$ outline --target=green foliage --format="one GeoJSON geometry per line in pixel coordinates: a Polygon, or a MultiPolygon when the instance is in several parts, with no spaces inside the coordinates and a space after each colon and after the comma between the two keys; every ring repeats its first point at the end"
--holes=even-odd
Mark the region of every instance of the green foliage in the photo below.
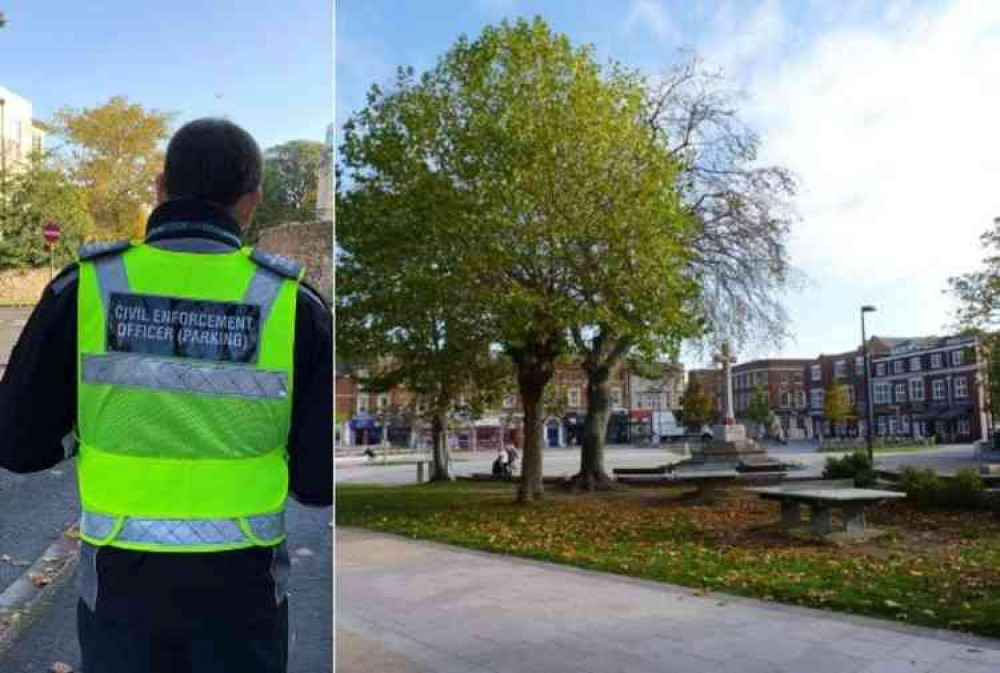
{"type": "Polygon", "coordinates": [[[712,395],[702,387],[700,380],[696,377],[691,377],[681,399],[681,416],[683,420],[684,427],[699,430],[705,425],[713,421],[717,414],[715,401],[712,395]]]}
{"type": "Polygon", "coordinates": [[[769,393],[765,386],[758,384],[754,388],[751,394],[751,402],[744,411],[744,415],[748,420],[757,425],[762,425],[768,422],[771,415],[771,409],[769,393]]]}
{"type": "Polygon", "coordinates": [[[849,392],[849,386],[842,384],[836,384],[828,387],[825,392],[824,403],[824,414],[827,420],[834,426],[845,422],[855,417],[854,409],[850,403],[849,392]]]}
{"type": "Polygon", "coordinates": [[[933,507],[939,504],[944,486],[941,480],[933,470],[926,468],[918,468],[910,466],[904,466],[900,472],[900,486],[907,495],[907,500],[918,507],[933,507]]]}
{"type": "Polygon", "coordinates": [[[96,107],[77,110],[66,108],[56,112],[53,125],[56,133],[66,141],[72,162],[72,174],[75,181],[86,191],[88,208],[94,225],[86,237],[101,240],[142,236],[144,232],[145,216],[155,201],[155,178],[162,171],[163,155],[161,144],[167,137],[172,113],[155,110],[148,110],[122,96],[116,96],[96,107]]]}
{"type": "Polygon", "coordinates": [[[975,469],[967,468],[958,471],[952,478],[940,478],[933,470],[904,467],[901,471],[900,486],[906,493],[909,501],[921,508],[976,509],[983,506],[985,490],[981,476],[975,469]]]}
{"type": "MultiPolygon", "coordinates": [[[[644,120],[645,106],[641,77],[618,66],[599,67],[591,47],[576,48],[539,19],[488,26],[474,41],[462,36],[431,70],[416,78],[412,70],[401,69],[391,90],[371,89],[367,106],[346,122],[341,156],[348,190],[339,201],[350,204],[354,225],[382,228],[367,280],[401,290],[401,297],[414,298],[417,284],[437,287],[432,304],[464,316],[470,332],[485,329],[517,365],[522,400],[529,406],[553,374],[555,358],[568,349],[567,339],[605,368],[633,350],[655,353],[676,351],[681,339],[698,332],[692,304],[698,287],[684,272],[695,226],[681,207],[676,188],[678,163],[644,120]],[[398,271],[400,256],[425,256],[422,274],[411,276],[398,271]]],[[[360,253],[342,235],[345,219],[338,205],[338,243],[345,248],[341,265],[351,273],[360,253]]],[[[541,427],[526,428],[525,466],[529,455],[541,427]]],[[[358,279],[353,294],[377,293],[358,279]]],[[[403,309],[386,304],[387,315],[403,309]]]]}
{"type": "Polygon", "coordinates": [[[871,460],[865,450],[858,450],[841,458],[831,457],[827,458],[823,473],[824,479],[853,479],[857,488],[875,485],[876,479],[871,460]]]}
{"type": "Polygon", "coordinates": [[[946,483],[941,495],[943,506],[958,509],[973,509],[982,506],[985,488],[980,474],[974,468],[965,468],[960,470],[950,479],[946,483]]]}
{"type": "Polygon", "coordinates": [[[86,205],[85,194],[49,156],[34,156],[24,171],[8,177],[6,188],[7,201],[0,211],[0,269],[45,266],[49,264],[49,248],[42,235],[42,226],[51,219],[61,226],[62,237],[52,250],[56,267],[60,267],[71,261],[92,224],[86,205]]]}
{"type": "Polygon", "coordinates": [[[329,160],[328,151],[323,143],[304,140],[294,140],[267,149],[264,154],[264,176],[262,188],[263,196],[248,234],[248,240],[255,241],[263,230],[276,225],[289,222],[305,222],[315,220],[317,216],[317,199],[319,172],[322,161],[329,160]]]}

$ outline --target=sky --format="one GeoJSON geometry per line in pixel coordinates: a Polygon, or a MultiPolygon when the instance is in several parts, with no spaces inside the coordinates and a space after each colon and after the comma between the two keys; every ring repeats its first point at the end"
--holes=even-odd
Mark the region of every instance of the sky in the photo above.
{"type": "MultiPolygon", "coordinates": [[[[756,349],[739,354],[741,360],[759,357],[809,357],[853,349],[860,341],[859,306],[872,303],[878,311],[867,316],[868,334],[905,337],[945,334],[955,305],[944,292],[949,277],[975,269],[984,255],[978,238],[1000,214],[1000,4],[992,0],[875,1],[859,0],[742,0],[738,2],[695,0],[548,1],[510,0],[423,1],[375,0],[337,4],[337,124],[361,107],[372,83],[389,84],[398,65],[427,70],[461,33],[474,37],[483,27],[506,18],[541,16],[576,43],[593,43],[600,60],[615,59],[655,76],[692,50],[724,72],[729,82],[743,93],[743,116],[762,137],[760,163],[784,165],[798,177],[797,215],[789,241],[792,264],[807,277],[805,286],[782,297],[791,319],[791,339],[780,348],[756,349]]],[[[689,355],[683,359],[688,367],[707,364],[689,355]]]]}
{"type": "Polygon", "coordinates": [[[254,0],[253,4],[234,0],[147,2],[124,0],[81,2],[77,0],[16,0],[0,5],[8,24],[0,30],[0,84],[33,103],[35,117],[44,120],[63,107],[78,109],[97,106],[119,94],[144,107],[175,112],[174,129],[188,120],[207,115],[228,117],[251,132],[263,148],[294,139],[323,140],[333,113],[333,0],[254,0]]]}

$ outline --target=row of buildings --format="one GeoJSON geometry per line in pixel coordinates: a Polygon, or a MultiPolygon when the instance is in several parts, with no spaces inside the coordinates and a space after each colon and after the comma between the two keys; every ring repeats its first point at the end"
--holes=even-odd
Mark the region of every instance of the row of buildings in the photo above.
{"type": "MultiPolygon", "coordinates": [[[[987,438],[990,426],[986,390],[986,355],[978,336],[951,337],[871,338],[874,433],[878,436],[936,437],[941,442],[970,442],[987,438]]],[[[775,423],[764,431],[792,439],[831,436],[865,436],[868,388],[863,349],[859,349],[807,359],[762,359],[739,363],[732,368],[736,417],[743,418],[755,395],[764,393],[775,423]],[[826,394],[835,386],[844,386],[853,417],[836,423],[826,418],[826,394]]],[[[367,393],[358,382],[366,377],[366,369],[338,363],[335,397],[341,445],[388,443],[406,446],[428,445],[430,439],[419,418],[421,408],[403,389],[381,394],[367,393]]],[[[611,386],[612,412],[607,435],[610,443],[634,441],[650,434],[654,411],[680,409],[686,374],[679,363],[663,367],[660,376],[641,375],[624,364],[616,373],[611,386]]],[[[554,382],[557,395],[566,397],[558,411],[545,420],[545,443],[551,447],[579,444],[587,406],[585,373],[577,364],[558,364],[554,382]]],[[[520,445],[520,413],[516,395],[508,395],[499,408],[457,427],[450,435],[453,446],[464,448],[491,448],[510,441],[520,445]]],[[[695,369],[687,373],[687,379],[696,378],[715,399],[721,415],[723,407],[723,376],[719,369],[695,369]]]]}
{"type": "MultiPolygon", "coordinates": [[[[895,338],[872,337],[870,343],[872,358],[871,385],[875,436],[937,437],[941,442],[970,442],[987,438],[990,427],[986,386],[986,354],[979,338],[974,336],[895,338]]],[[[784,435],[790,439],[836,435],[864,436],[867,431],[867,411],[868,385],[863,348],[858,349],[810,359],[767,359],[742,363],[733,367],[734,408],[738,417],[747,409],[754,396],[763,389],[784,435]],[[825,417],[826,395],[835,386],[844,386],[854,418],[834,423],[825,417]]],[[[715,397],[721,410],[723,385],[721,373],[715,370],[693,370],[690,375],[698,378],[715,397]]]]}
{"type": "MultiPolygon", "coordinates": [[[[341,445],[354,445],[387,443],[403,446],[428,446],[430,441],[429,432],[419,418],[423,410],[419,401],[402,388],[378,394],[365,391],[360,383],[368,374],[367,368],[337,362],[336,408],[341,445]]],[[[626,443],[648,431],[653,411],[679,408],[684,386],[684,370],[680,364],[661,366],[658,377],[647,371],[642,376],[625,364],[617,369],[611,383],[611,413],[607,435],[609,443],[626,443]]],[[[556,394],[545,422],[544,442],[551,447],[575,445],[581,442],[587,403],[586,375],[582,368],[572,363],[559,363],[552,381],[556,394]]],[[[504,443],[522,444],[519,397],[513,393],[506,396],[499,407],[466,422],[458,421],[449,436],[453,446],[474,449],[494,448],[504,443]]],[[[459,398],[458,407],[464,406],[467,401],[459,398]]]]}

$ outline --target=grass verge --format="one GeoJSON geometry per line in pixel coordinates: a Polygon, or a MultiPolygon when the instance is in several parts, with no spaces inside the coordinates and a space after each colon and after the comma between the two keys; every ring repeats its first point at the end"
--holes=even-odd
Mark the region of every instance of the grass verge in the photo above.
{"type": "Polygon", "coordinates": [[[990,512],[921,512],[902,504],[887,505],[870,514],[870,524],[889,532],[885,538],[848,547],[791,538],[776,530],[777,504],[759,501],[739,492],[712,506],[681,504],[677,489],[637,489],[583,497],[548,492],[545,500],[529,506],[515,505],[510,484],[452,483],[396,487],[344,485],[337,488],[337,524],[356,526],[471,548],[567,564],[585,568],[787,603],[886,618],[1000,638],[1000,524],[990,512]]]}

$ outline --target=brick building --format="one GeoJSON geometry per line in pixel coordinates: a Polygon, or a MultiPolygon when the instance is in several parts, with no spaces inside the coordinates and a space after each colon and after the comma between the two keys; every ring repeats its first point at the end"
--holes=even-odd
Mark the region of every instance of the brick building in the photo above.
{"type": "MultiPolygon", "coordinates": [[[[762,389],[767,395],[768,407],[773,410],[784,436],[794,440],[809,436],[809,425],[807,415],[807,404],[804,380],[804,366],[810,362],[804,359],[761,359],[738,364],[733,367],[733,384],[734,410],[738,419],[744,417],[747,409],[752,402],[755,391],[762,389]]],[[[770,428],[765,428],[765,433],[770,434],[770,428]]]]}
{"type": "Polygon", "coordinates": [[[971,442],[987,438],[989,423],[985,400],[985,351],[979,338],[974,335],[895,340],[884,354],[873,358],[872,386],[876,435],[935,436],[942,442],[971,442]]]}
{"type": "MultiPolygon", "coordinates": [[[[336,386],[338,429],[342,445],[365,443],[385,443],[411,447],[428,445],[429,437],[419,401],[402,389],[380,394],[366,392],[358,382],[366,376],[365,368],[338,362],[336,386]]],[[[649,425],[648,413],[663,406],[672,409],[678,407],[684,372],[680,365],[664,366],[660,377],[649,379],[632,372],[627,365],[621,365],[612,375],[610,388],[611,406],[607,438],[608,443],[628,443],[639,425],[649,425]],[[641,407],[635,407],[632,388],[639,387],[641,407]]],[[[552,448],[581,444],[588,399],[585,373],[578,363],[564,362],[557,364],[552,383],[556,392],[551,415],[544,420],[544,444],[552,448]]],[[[449,435],[453,448],[492,449],[504,441],[521,445],[522,412],[518,395],[511,391],[498,406],[466,424],[458,423],[449,435]]]]}

